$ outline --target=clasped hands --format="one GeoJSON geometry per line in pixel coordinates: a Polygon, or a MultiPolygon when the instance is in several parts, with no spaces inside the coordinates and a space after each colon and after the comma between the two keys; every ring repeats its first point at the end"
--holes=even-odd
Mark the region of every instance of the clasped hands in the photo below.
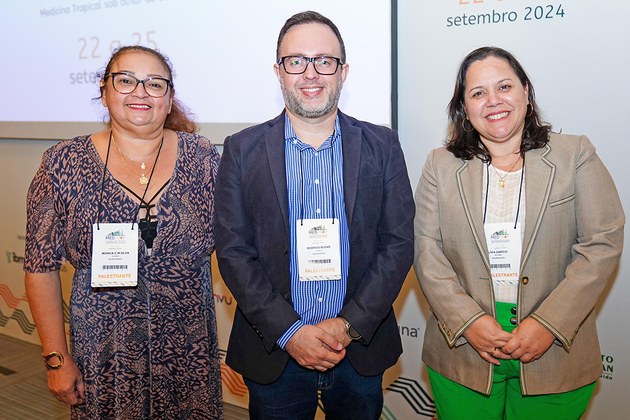
{"type": "Polygon", "coordinates": [[[293,335],[286,345],[286,349],[290,356],[296,360],[303,367],[321,371],[325,371],[335,366],[342,361],[346,353],[345,349],[352,341],[347,334],[344,322],[338,318],[329,318],[315,325],[304,325],[293,335]]]}
{"type": "Polygon", "coordinates": [[[510,333],[504,331],[495,319],[489,315],[484,315],[472,323],[463,335],[484,360],[496,365],[500,364],[499,359],[518,359],[525,364],[538,359],[550,348],[553,343],[555,336],[541,324],[533,318],[527,317],[510,333]]]}

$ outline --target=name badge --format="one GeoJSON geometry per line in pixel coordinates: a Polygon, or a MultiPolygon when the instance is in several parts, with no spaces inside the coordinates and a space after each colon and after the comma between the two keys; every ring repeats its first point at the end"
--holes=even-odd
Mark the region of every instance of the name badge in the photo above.
{"type": "Polygon", "coordinates": [[[514,228],[514,223],[486,223],[484,226],[489,255],[491,274],[494,282],[513,285],[518,284],[522,244],[520,222],[514,228]]]}
{"type": "Polygon", "coordinates": [[[94,224],[93,229],[91,287],[132,287],[137,286],[138,260],[138,228],[137,223],[132,231],[132,223],[100,223],[99,228],[94,224]]]}
{"type": "Polygon", "coordinates": [[[299,279],[301,281],[341,280],[340,228],[339,227],[339,219],[300,219],[296,221],[297,229],[297,244],[299,279]]]}

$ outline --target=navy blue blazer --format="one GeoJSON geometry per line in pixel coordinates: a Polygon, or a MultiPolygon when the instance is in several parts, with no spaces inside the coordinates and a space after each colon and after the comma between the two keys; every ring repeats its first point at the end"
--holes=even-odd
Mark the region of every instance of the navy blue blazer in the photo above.
{"type": "MultiPolygon", "coordinates": [[[[215,194],[215,226],[217,258],[222,276],[238,303],[229,343],[226,363],[247,378],[259,383],[271,383],[280,376],[289,357],[288,353],[277,346],[276,342],[299,317],[292,305],[289,265],[290,241],[284,145],[285,112],[272,120],[246,129],[226,139],[217,178],[215,194]]],[[[343,146],[344,196],[350,235],[350,262],[346,296],[340,315],[347,319],[364,338],[347,346],[347,357],[356,370],[364,375],[376,375],[395,364],[402,351],[398,328],[392,307],[413,261],[413,222],[415,209],[412,192],[401,147],[396,132],[388,128],[360,121],[339,112],[343,146]]]]}

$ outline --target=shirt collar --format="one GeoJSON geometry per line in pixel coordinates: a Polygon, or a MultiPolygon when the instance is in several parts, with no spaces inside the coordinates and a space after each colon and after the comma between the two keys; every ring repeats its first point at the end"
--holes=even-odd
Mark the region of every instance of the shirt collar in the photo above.
{"type": "MultiPolygon", "coordinates": [[[[285,142],[288,142],[303,150],[304,149],[312,148],[312,146],[302,142],[297,135],[294,130],[291,122],[289,117],[287,113],[285,113],[285,142]]],[[[337,114],[334,125],[334,131],[325,141],[319,148],[318,150],[326,149],[330,147],[337,141],[341,139],[341,132],[339,119],[339,115],[337,114]]]]}

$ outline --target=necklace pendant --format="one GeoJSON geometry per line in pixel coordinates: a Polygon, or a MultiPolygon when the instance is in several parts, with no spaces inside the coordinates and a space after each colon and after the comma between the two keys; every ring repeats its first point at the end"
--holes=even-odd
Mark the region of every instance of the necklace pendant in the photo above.
{"type": "Polygon", "coordinates": [[[139,183],[142,185],[147,185],[148,183],[148,178],[143,174],[141,175],[139,179],[139,183]]]}
{"type": "Polygon", "coordinates": [[[142,170],[145,170],[146,169],[146,165],[145,162],[142,162],[140,166],[142,170]]]}
{"type": "Polygon", "coordinates": [[[504,180],[502,179],[500,179],[499,182],[499,188],[504,188],[505,184],[504,180]]]}

